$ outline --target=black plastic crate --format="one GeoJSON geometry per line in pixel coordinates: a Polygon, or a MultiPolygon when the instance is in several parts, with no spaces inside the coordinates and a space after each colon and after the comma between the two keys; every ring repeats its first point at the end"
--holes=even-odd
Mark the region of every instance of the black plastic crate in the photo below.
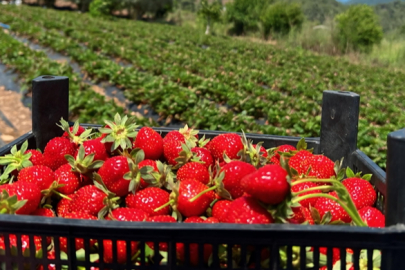
{"type": "MultiPolygon", "coordinates": [[[[353,250],[354,269],[360,269],[359,260],[360,250],[367,250],[368,265],[365,269],[372,269],[372,250],[382,251],[381,269],[405,269],[405,264],[401,258],[405,252],[405,200],[404,194],[405,189],[405,129],[393,132],[388,137],[387,174],[357,148],[357,129],[360,97],[353,92],[325,91],[323,95],[322,114],[320,138],[305,138],[309,148],[313,148],[315,153],[323,153],[334,161],[344,156],[345,166],[350,166],[355,172],[360,171],[374,174],[371,181],[378,193],[378,208],[386,214],[386,228],[381,229],[331,225],[319,226],[280,224],[261,225],[158,223],[77,220],[28,216],[0,215],[0,233],[5,236],[16,234],[18,240],[21,235],[28,235],[32,246],[34,236],[42,236],[42,245],[46,247],[46,237],[54,237],[56,259],[49,259],[45,256],[36,258],[33,248],[28,254],[21,254],[21,240],[17,241],[19,252],[9,249],[9,239],[5,237],[5,252],[0,252],[0,269],[36,269],[41,264],[46,270],[48,264],[54,264],[56,269],[89,269],[93,266],[104,269],[319,269],[320,247],[333,247],[340,248],[342,263],[345,261],[346,247],[353,250]],[[125,241],[127,254],[130,254],[130,241],[137,241],[139,247],[144,247],[146,242],[153,242],[156,251],[160,242],[165,242],[169,245],[165,264],[153,264],[161,258],[157,251],[151,256],[151,260],[146,260],[148,251],[142,248],[138,250],[139,260],[136,265],[132,264],[129,255],[124,263],[117,263],[117,240],[125,241]],[[103,239],[113,240],[113,263],[107,264],[101,259],[97,261],[87,253],[83,260],[77,259],[74,242],[77,237],[85,240],[85,250],[90,248],[90,238],[98,241],[98,257],[103,258],[103,239]],[[185,243],[185,254],[184,263],[177,265],[176,254],[176,243],[185,243]],[[198,265],[189,266],[191,243],[197,243],[198,265]],[[68,253],[63,257],[59,256],[59,237],[67,237],[68,253]],[[306,268],[306,255],[305,248],[314,247],[313,257],[314,265],[306,268]],[[205,244],[212,248],[209,267],[203,260],[205,244]],[[240,254],[239,268],[233,268],[232,259],[234,254],[240,254]],[[262,252],[265,248],[269,259],[261,265],[262,252]],[[284,251],[287,257],[286,265],[281,263],[280,250],[284,251]],[[225,258],[218,258],[218,250],[227,250],[225,258]]],[[[61,134],[61,129],[56,126],[61,117],[68,119],[68,81],[67,77],[44,76],[33,79],[33,131],[28,133],[0,149],[0,155],[7,154],[13,145],[21,145],[25,140],[29,140],[29,148],[43,148],[50,139],[61,134]]],[[[252,139],[255,143],[262,141],[265,148],[286,144],[296,145],[300,138],[257,134],[246,134],[247,138],[252,139]]],[[[326,256],[328,269],[332,269],[332,249],[329,248],[326,256]]],[[[200,130],[200,134],[204,134],[209,138],[224,132],[200,130]]],[[[155,128],[164,135],[172,129],[168,128],[155,128]]],[[[345,262],[339,269],[346,269],[345,262]]],[[[97,125],[83,125],[93,127],[97,125]]]]}

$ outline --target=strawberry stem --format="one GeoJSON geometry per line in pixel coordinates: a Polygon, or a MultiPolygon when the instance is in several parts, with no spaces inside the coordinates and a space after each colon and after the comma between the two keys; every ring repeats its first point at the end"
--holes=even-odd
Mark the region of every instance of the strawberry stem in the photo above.
{"type": "Polygon", "coordinates": [[[292,195],[296,196],[297,195],[308,192],[309,191],[314,191],[329,190],[334,187],[329,185],[325,185],[323,186],[312,187],[307,189],[306,189],[296,192],[292,192],[292,195]]]}
{"type": "Polygon", "coordinates": [[[176,201],[172,199],[173,200],[170,200],[166,203],[155,209],[154,208],[154,212],[157,212],[169,205],[170,205],[176,201]]]}
{"type": "Polygon", "coordinates": [[[304,179],[298,180],[291,183],[291,187],[292,186],[300,184],[307,182],[313,182],[330,183],[340,183],[340,181],[333,179],[324,179],[310,178],[306,178],[304,179]]]}
{"type": "Polygon", "coordinates": [[[332,196],[328,194],[319,193],[317,194],[313,194],[305,195],[303,196],[292,200],[293,205],[294,204],[306,199],[318,197],[322,197],[330,199],[340,204],[344,210],[348,213],[354,223],[358,226],[367,227],[367,225],[361,218],[356,208],[355,208],[353,203],[348,202],[348,205],[337,198],[332,196]]]}
{"type": "Polygon", "coordinates": [[[206,189],[198,194],[194,197],[189,200],[190,202],[194,202],[196,200],[204,194],[210,191],[212,191],[216,189],[217,189],[217,187],[219,186],[215,185],[211,187],[207,189],[206,189]]]}

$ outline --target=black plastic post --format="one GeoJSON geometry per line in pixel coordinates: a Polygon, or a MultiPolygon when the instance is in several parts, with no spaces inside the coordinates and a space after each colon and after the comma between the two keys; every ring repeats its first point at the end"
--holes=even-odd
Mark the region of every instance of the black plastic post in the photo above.
{"type": "Polygon", "coordinates": [[[351,163],[351,155],[357,148],[357,141],[358,125],[360,96],[352,92],[326,90],[323,92],[322,115],[321,121],[320,144],[320,152],[334,161],[344,158],[343,167],[348,167],[351,163]]]}
{"type": "Polygon", "coordinates": [[[45,75],[33,79],[32,84],[32,126],[37,148],[43,150],[48,142],[53,138],[57,136],[61,136],[63,134],[63,130],[56,125],[62,118],[68,121],[68,115],[69,111],[68,107],[69,101],[69,81],[68,77],[62,76],[57,76],[45,75]]]}
{"type": "Polygon", "coordinates": [[[405,129],[395,131],[388,134],[387,141],[387,153],[386,176],[386,195],[385,202],[386,224],[388,226],[399,224],[405,224],[405,152],[405,129]]]}

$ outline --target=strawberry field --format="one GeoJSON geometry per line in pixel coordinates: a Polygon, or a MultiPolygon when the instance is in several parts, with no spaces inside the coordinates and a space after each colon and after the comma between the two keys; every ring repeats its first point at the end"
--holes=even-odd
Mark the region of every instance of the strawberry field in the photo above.
{"type": "Polygon", "coordinates": [[[23,6],[19,7],[3,6],[0,12],[0,21],[11,26],[11,34],[0,32],[0,62],[15,70],[28,89],[32,78],[45,74],[70,76],[70,110],[72,120],[79,118],[81,122],[99,123],[124,109],[94,92],[68,64],[50,60],[44,53],[34,51],[15,39],[12,35],[28,38],[30,41],[64,54],[79,64],[82,71],[95,81],[107,81],[121,89],[127,100],[139,105],[148,104],[159,116],[158,120],[138,117],[137,124],[162,125],[173,123],[186,123],[198,129],[237,131],[271,134],[314,137],[319,136],[322,95],[323,90],[339,90],[357,92],[361,97],[358,143],[359,148],[383,168],[386,161],[386,137],[389,132],[402,128],[405,118],[405,94],[402,89],[405,82],[405,74],[380,68],[354,65],[340,59],[315,55],[305,51],[291,48],[281,49],[270,45],[248,42],[227,37],[204,36],[192,29],[180,27],[122,20],[99,20],[84,14],[57,11],[23,6]]]}

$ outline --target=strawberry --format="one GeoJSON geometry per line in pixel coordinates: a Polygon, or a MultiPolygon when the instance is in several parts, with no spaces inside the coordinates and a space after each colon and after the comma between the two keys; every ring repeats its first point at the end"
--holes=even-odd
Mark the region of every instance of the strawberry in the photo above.
{"type": "Polygon", "coordinates": [[[203,223],[204,221],[204,219],[202,217],[198,216],[191,216],[193,217],[189,217],[184,220],[184,223],[203,223]]]}
{"type": "Polygon", "coordinates": [[[126,195],[129,193],[129,189],[130,181],[126,179],[124,179],[124,175],[130,171],[130,170],[127,158],[123,156],[115,156],[106,160],[100,168],[98,172],[107,188],[112,192],[121,197],[126,195]]]}
{"type": "Polygon", "coordinates": [[[127,207],[132,208],[141,209],[147,213],[151,216],[160,215],[169,215],[170,211],[169,205],[165,206],[157,211],[153,211],[156,209],[168,203],[169,201],[169,193],[162,189],[155,187],[148,187],[139,191],[135,194],[130,194],[126,197],[125,201],[127,207]]]}
{"type": "Polygon", "coordinates": [[[44,161],[44,157],[42,153],[38,150],[33,149],[29,149],[24,152],[24,154],[26,154],[30,153],[31,155],[31,157],[29,159],[32,163],[33,166],[38,165],[45,165],[44,161]]]}
{"type": "Polygon", "coordinates": [[[208,169],[202,164],[198,162],[189,162],[184,165],[178,169],[177,174],[177,178],[180,182],[181,181],[188,179],[193,179],[198,181],[206,185],[210,182],[210,177],[208,169]]]}
{"type": "MultiPolygon", "coordinates": [[[[191,243],[190,245],[189,243],[189,261],[191,266],[196,266],[198,265],[199,257],[199,245],[195,243],[191,243]]],[[[184,263],[185,257],[185,251],[184,244],[182,243],[176,243],[176,247],[177,259],[182,263],[184,263]]],[[[203,247],[203,261],[206,265],[207,264],[212,253],[212,245],[208,244],[204,244],[203,247]]]]}
{"type": "MultiPolygon", "coordinates": [[[[95,139],[87,140],[82,143],[83,146],[85,151],[85,156],[87,156],[91,154],[95,154],[94,155],[93,161],[98,160],[105,161],[108,157],[107,150],[106,152],[105,145],[101,142],[101,138],[97,138],[95,139]]],[[[75,154],[75,157],[77,157],[78,153],[78,148],[75,154]]]]}
{"type": "Polygon", "coordinates": [[[373,206],[375,202],[377,197],[376,192],[371,184],[367,180],[357,177],[350,177],[342,181],[342,183],[346,188],[350,195],[357,209],[361,209],[366,206],[373,206]]]}
{"type": "Polygon", "coordinates": [[[25,204],[14,213],[24,215],[30,214],[36,210],[40,203],[42,196],[40,188],[34,183],[26,182],[18,182],[20,181],[10,184],[0,185],[0,190],[6,190],[10,196],[16,195],[18,201],[27,200],[25,204]]]}
{"type": "MultiPolygon", "coordinates": [[[[116,240],[117,254],[116,259],[119,264],[123,264],[126,263],[127,259],[127,242],[122,240],[118,240],[117,242],[116,240]]],[[[103,259],[105,263],[112,263],[113,261],[113,242],[110,240],[105,239],[107,240],[103,240],[103,249],[104,247],[103,259]]],[[[131,257],[135,255],[138,250],[138,243],[134,241],[130,241],[130,249],[131,251],[130,255],[131,257]]]]}
{"type": "Polygon", "coordinates": [[[177,201],[177,209],[180,213],[186,217],[195,216],[199,216],[205,213],[210,204],[214,199],[214,191],[209,191],[205,193],[198,197],[196,197],[197,195],[208,188],[207,186],[195,180],[191,179],[187,179],[179,183],[179,188],[178,193],[179,193],[177,201]],[[189,200],[193,197],[193,201],[189,200]]]}
{"type": "Polygon", "coordinates": [[[76,192],[72,200],[69,205],[68,212],[81,212],[86,213],[90,215],[102,217],[107,213],[109,207],[112,207],[110,199],[112,199],[114,194],[109,192],[102,186],[99,183],[95,182],[95,185],[88,185],[80,188],[76,192]]]}
{"type": "Polygon", "coordinates": [[[175,159],[179,157],[179,155],[182,150],[182,145],[183,141],[172,139],[165,141],[165,142],[163,146],[163,151],[164,157],[169,164],[175,166],[173,165],[177,165],[177,161],[175,159]]]}
{"type": "MultiPolygon", "coordinates": [[[[77,126],[77,128],[74,126],[71,127],[69,127],[69,129],[70,133],[71,133],[75,136],[79,136],[84,132],[87,130],[85,128],[81,126],[77,126]]],[[[61,135],[63,136],[61,137],[70,138],[70,134],[66,131],[61,135]]]]}
{"type": "MultiPolygon", "coordinates": [[[[312,182],[302,182],[304,183],[294,184],[292,185],[291,190],[293,192],[297,192],[311,188],[316,187],[317,187],[317,184],[312,182]]],[[[299,202],[302,206],[307,208],[311,205],[312,206],[314,206],[319,197],[313,197],[315,198],[309,198],[299,201],[299,202]]],[[[314,191],[309,191],[298,195],[298,197],[301,197],[310,194],[320,193],[322,191],[318,190],[312,190],[314,191]]]]}
{"type": "Polygon", "coordinates": [[[245,176],[255,172],[256,168],[252,165],[248,163],[241,161],[236,161],[236,160],[228,163],[223,166],[220,171],[225,173],[222,183],[224,184],[224,188],[229,192],[233,199],[239,198],[243,195],[244,191],[241,181],[245,176]]]}
{"type": "Polygon", "coordinates": [[[52,209],[46,208],[39,208],[37,209],[33,212],[30,214],[34,216],[53,217],[56,217],[55,213],[52,209]]]}
{"type": "Polygon", "coordinates": [[[66,138],[60,137],[55,137],[49,141],[45,147],[43,157],[44,155],[44,164],[53,170],[57,169],[68,162],[65,158],[65,155],[73,155],[76,151],[76,145],[66,138]]]}
{"type": "MultiPolygon", "coordinates": [[[[342,208],[340,204],[328,198],[323,197],[319,197],[317,201],[314,207],[314,208],[318,210],[321,220],[327,212],[330,212],[332,217],[330,221],[332,221],[331,222],[340,220],[341,221],[345,223],[349,223],[351,222],[351,218],[346,211],[342,208]]],[[[336,198],[338,198],[338,195],[334,192],[327,193],[336,198]]]]}
{"type": "Polygon", "coordinates": [[[140,209],[131,208],[123,207],[113,209],[107,218],[105,219],[109,220],[130,221],[134,222],[135,221],[145,221],[149,215],[144,211],[140,209]]]}
{"type": "Polygon", "coordinates": [[[262,167],[255,172],[248,175],[244,177],[241,181],[241,185],[245,192],[251,195],[255,198],[267,204],[273,204],[273,205],[281,203],[285,198],[290,190],[289,182],[288,184],[287,179],[287,173],[280,165],[274,164],[270,164],[262,167]]]}
{"type": "Polygon", "coordinates": [[[236,199],[230,203],[228,208],[227,215],[225,222],[228,223],[253,224],[268,224],[274,222],[272,217],[269,212],[260,205],[253,197],[247,196],[243,196],[236,199]]]}
{"type": "Polygon", "coordinates": [[[220,222],[217,218],[213,217],[209,217],[202,222],[204,223],[220,223],[220,222]]]}
{"type": "Polygon", "coordinates": [[[306,159],[311,158],[313,154],[310,151],[306,150],[300,150],[297,152],[289,159],[288,164],[291,168],[297,171],[299,175],[303,175],[304,174],[307,172],[307,169],[304,162],[306,159]]]}
{"type": "MultiPolygon", "coordinates": [[[[266,150],[263,146],[260,146],[259,151],[260,149],[259,153],[260,151],[261,156],[266,157],[268,157],[268,154],[266,150]]],[[[255,148],[257,147],[257,144],[254,144],[252,145],[254,149],[255,148]]]]}
{"type": "Polygon", "coordinates": [[[58,203],[56,207],[56,213],[58,217],[63,217],[67,214],[69,213],[69,205],[71,201],[74,197],[76,195],[72,194],[66,196],[71,199],[64,198],[61,199],[58,203]]]}
{"type": "Polygon", "coordinates": [[[295,147],[291,145],[283,144],[285,145],[281,145],[275,148],[274,152],[274,156],[279,160],[280,160],[280,153],[286,153],[290,151],[294,151],[297,150],[296,147],[295,147]]]}
{"type": "Polygon", "coordinates": [[[287,219],[288,222],[294,224],[301,224],[305,222],[306,222],[310,225],[314,225],[315,223],[310,210],[308,208],[301,206],[297,207],[292,207],[293,212],[293,216],[291,218],[287,219]]]}
{"type": "Polygon", "coordinates": [[[54,173],[49,167],[41,165],[36,165],[38,166],[33,166],[25,168],[21,170],[18,176],[18,181],[21,182],[25,182],[34,183],[42,190],[44,190],[49,189],[54,181],[54,173]]]}
{"type": "Polygon", "coordinates": [[[227,133],[218,135],[211,140],[209,145],[209,149],[214,159],[220,162],[224,160],[224,153],[231,159],[238,159],[238,153],[244,149],[241,137],[235,133],[227,133]]]}
{"type": "Polygon", "coordinates": [[[308,208],[304,207],[301,207],[301,212],[304,218],[304,222],[308,222],[309,225],[314,225],[315,223],[315,222],[312,216],[311,212],[308,208]]]}
{"type": "Polygon", "coordinates": [[[215,165],[214,164],[213,158],[210,152],[207,148],[199,147],[195,147],[191,149],[192,154],[193,153],[195,153],[195,156],[199,158],[203,165],[208,168],[211,166],[215,165]]]}
{"type": "Polygon", "coordinates": [[[216,218],[221,222],[225,222],[227,214],[228,209],[230,204],[231,204],[231,201],[227,200],[219,200],[213,205],[212,210],[212,217],[216,218]]]}
{"type": "Polygon", "coordinates": [[[67,195],[72,194],[79,188],[80,184],[79,176],[78,174],[73,172],[70,164],[64,164],[55,171],[54,174],[55,180],[59,183],[57,184],[63,185],[56,190],[61,193],[67,195]]]}
{"type": "Polygon", "coordinates": [[[163,140],[160,134],[153,129],[149,127],[142,127],[139,131],[133,144],[133,148],[139,148],[143,150],[145,154],[145,159],[157,160],[160,159],[163,154],[163,140]]]}
{"type": "Polygon", "coordinates": [[[366,222],[369,227],[384,228],[385,226],[385,217],[377,208],[369,206],[366,206],[359,210],[359,213],[362,219],[366,222]]]}
{"type": "Polygon", "coordinates": [[[175,223],[177,222],[175,218],[171,216],[167,215],[158,215],[156,216],[150,216],[145,220],[148,222],[162,222],[171,223],[175,223]]]}
{"type": "MultiPolygon", "coordinates": [[[[323,155],[312,155],[312,156],[304,160],[302,164],[301,163],[302,170],[306,172],[310,169],[308,176],[313,177],[315,177],[321,179],[328,179],[331,177],[336,175],[334,169],[334,162],[330,159],[327,157],[323,155]]],[[[319,185],[324,185],[324,183],[319,183],[319,185]]]]}
{"type": "Polygon", "coordinates": [[[169,141],[174,140],[178,141],[185,142],[186,139],[185,139],[184,135],[180,133],[180,132],[176,130],[173,130],[169,132],[164,136],[163,141],[164,144],[168,142],[169,141]]]}

